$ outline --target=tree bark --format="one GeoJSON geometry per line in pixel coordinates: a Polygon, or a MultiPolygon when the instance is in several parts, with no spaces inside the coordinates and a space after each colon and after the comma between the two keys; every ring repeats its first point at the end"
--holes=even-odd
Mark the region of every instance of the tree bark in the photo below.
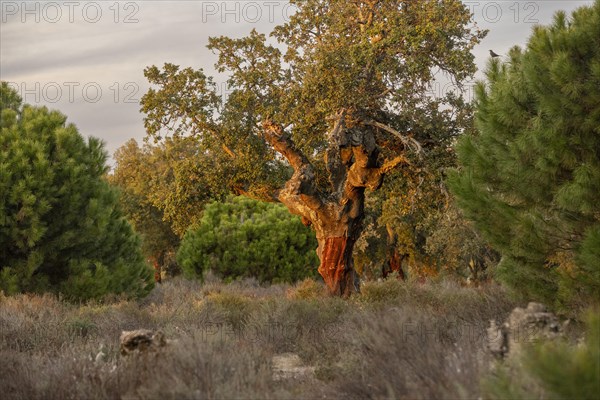
{"type": "Polygon", "coordinates": [[[154,270],[154,279],[155,283],[162,283],[162,265],[164,262],[165,254],[166,253],[162,252],[152,257],[153,268],[154,270]]]}
{"type": "Polygon", "coordinates": [[[402,255],[398,252],[396,248],[391,248],[388,258],[389,273],[384,275],[385,278],[390,273],[396,272],[399,280],[405,280],[406,278],[404,272],[402,268],[403,260],[407,257],[403,253],[402,255]]]}
{"type": "Polygon", "coordinates": [[[408,254],[400,254],[397,247],[397,237],[391,226],[388,224],[386,225],[387,237],[387,248],[386,261],[382,272],[384,279],[392,273],[396,272],[399,280],[405,280],[406,278],[402,266],[404,259],[408,258],[408,254]]]}
{"type": "Polygon", "coordinates": [[[353,267],[352,252],[354,241],[347,237],[328,237],[330,238],[321,239],[319,245],[321,249],[320,256],[321,263],[318,270],[332,294],[338,295],[346,297],[359,290],[358,277],[353,267]]]}
{"type": "Polygon", "coordinates": [[[316,186],[316,171],[307,157],[296,147],[289,134],[282,126],[269,121],[263,122],[264,137],[274,149],[285,157],[295,171],[284,187],[273,196],[287,207],[291,213],[301,216],[303,224],[312,226],[315,230],[318,242],[317,254],[320,260],[319,271],[332,295],[347,296],[359,290],[357,274],[354,269],[352,255],[354,245],[361,233],[364,214],[365,189],[377,190],[382,183],[385,173],[398,165],[408,162],[402,155],[385,162],[379,161],[379,149],[375,140],[375,131],[382,128],[371,121],[363,123],[345,110],[341,110],[334,118],[334,124],[328,135],[328,147],[325,160],[330,186],[326,188],[316,186]]]}

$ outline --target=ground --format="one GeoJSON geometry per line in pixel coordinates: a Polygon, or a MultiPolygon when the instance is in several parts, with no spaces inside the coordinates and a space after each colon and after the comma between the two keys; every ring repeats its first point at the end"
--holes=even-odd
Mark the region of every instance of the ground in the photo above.
{"type": "Polygon", "coordinates": [[[160,284],[147,298],[137,301],[115,299],[79,305],[69,304],[50,295],[0,297],[0,391],[3,399],[125,398],[130,399],[186,398],[423,398],[476,398],[480,396],[480,378],[489,371],[492,360],[486,349],[485,331],[491,319],[503,320],[515,305],[501,288],[492,284],[478,288],[466,288],[450,282],[410,283],[393,280],[363,284],[362,293],[347,299],[329,297],[320,283],[305,281],[295,286],[277,285],[262,287],[251,280],[227,285],[217,282],[199,283],[176,279],[160,284]],[[147,354],[123,356],[119,354],[119,338],[122,330],[147,329],[162,332],[168,344],[147,354]]]}

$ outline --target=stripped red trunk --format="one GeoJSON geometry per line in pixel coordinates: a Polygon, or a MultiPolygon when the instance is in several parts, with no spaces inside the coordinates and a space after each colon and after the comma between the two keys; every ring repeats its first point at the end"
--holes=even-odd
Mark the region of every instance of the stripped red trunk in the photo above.
{"type": "Polygon", "coordinates": [[[353,266],[352,251],[354,244],[354,240],[347,237],[329,237],[321,241],[320,246],[320,265],[318,270],[330,290],[331,294],[342,296],[348,296],[353,293],[358,291],[358,278],[353,266]]]}
{"type": "Polygon", "coordinates": [[[160,254],[153,257],[152,258],[153,267],[154,271],[154,277],[155,283],[161,283],[162,281],[162,266],[164,259],[164,254],[160,254]]]}
{"type": "Polygon", "coordinates": [[[402,268],[402,263],[406,256],[407,255],[402,255],[398,252],[396,248],[388,249],[388,254],[387,258],[386,263],[383,270],[383,277],[385,278],[392,273],[396,272],[399,280],[405,280],[406,278],[404,272],[402,268]]]}
{"type": "Polygon", "coordinates": [[[405,275],[402,266],[403,260],[409,256],[406,254],[400,254],[397,247],[397,236],[393,228],[390,224],[386,224],[387,238],[387,247],[386,262],[383,268],[383,277],[386,278],[390,274],[396,272],[398,279],[403,280],[405,279],[405,275]]]}

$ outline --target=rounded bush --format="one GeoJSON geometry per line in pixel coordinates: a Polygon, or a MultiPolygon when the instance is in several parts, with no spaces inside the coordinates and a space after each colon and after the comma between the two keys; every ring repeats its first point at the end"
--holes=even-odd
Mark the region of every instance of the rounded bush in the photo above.
{"type": "Polygon", "coordinates": [[[262,282],[292,282],[315,275],[318,259],[316,255],[317,242],[313,232],[302,224],[299,218],[290,214],[284,206],[279,204],[264,203],[242,197],[234,197],[223,203],[215,202],[208,205],[198,227],[187,232],[183,240],[177,256],[178,261],[187,277],[201,278],[206,270],[211,270],[223,278],[230,279],[253,277],[262,282]]]}

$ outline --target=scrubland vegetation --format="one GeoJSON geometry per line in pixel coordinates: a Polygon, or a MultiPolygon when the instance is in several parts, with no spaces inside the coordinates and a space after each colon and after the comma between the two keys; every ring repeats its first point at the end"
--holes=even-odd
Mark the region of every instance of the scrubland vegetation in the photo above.
{"type": "Polygon", "coordinates": [[[144,70],[152,86],[141,101],[149,141],[141,148],[132,140],[115,153],[116,168],[109,174],[102,142],[92,138],[86,141],[62,113],[28,105],[4,81],[0,87],[0,393],[1,399],[330,398],[472,399],[487,398],[593,399],[600,393],[600,201],[600,91],[600,0],[567,16],[558,12],[551,26],[535,28],[526,48],[513,47],[506,60],[490,59],[472,105],[453,93],[437,100],[425,94],[438,68],[460,83],[476,72],[471,50],[487,33],[470,24],[469,9],[458,0],[439,2],[385,2],[307,1],[273,35],[289,49],[285,55],[255,30],[242,39],[210,38],[208,47],[218,54],[217,70],[230,73],[231,96],[224,102],[204,72],[171,64],[144,70]],[[533,300],[540,313],[559,315],[551,338],[522,346],[523,350],[498,360],[487,350],[490,320],[502,325],[512,310],[533,300]],[[168,343],[145,353],[120,355],[120,332],[142,328],[162,332],[168,343]],[[276,372],[286,358],[303,366],[288,376],[276,372]]]}
{"type": "Polygon", "coordinates": [[[583,326],[574,321],[569,341],[535,344],[515,363],[499,363],[487,350],[486,329],[491,318],[502,322],[516,304],[501,287],[493,284],[477,288],[463,287],[449,281],[419,283],[394,280],[365,283],[361,294],[347,300],[329,296],[322,283],[308,279],[295,285],[260,286],[254,279],[225,284],[209,276],[204,285],[177,278],[158,286],[144,300],[136,301],[115,298],[79,304],[68,303],[51,295],[0,296],[0,392],[5,399],[127,398],[132,399],[183,398],[278,398],[399,398],[422,399],[447,398],[592,398],[598,387],[600,322],[596,313],[590,315],[587,343],[574,344],[582,336],[583,326]],[[119,337],[122,331],[141,328],[164,332],[168,344],[157,351],[123,357],[119,353],[119,337]],[[274,375],[273,356],[296,354],[313,372],[281,380],[274,375]]]}
{"type": "Polygon", "coordinates": [[[204,285],[180,279],[165,281],[140,302],[116,299],[76,305],[62,301],[51,295],[20,295],[0,298],[0,375],[0,392],[5,399],[126,398],[421,398],[475,398],[481,395],[479,381],[490,369],[492,358],[485,350],[485,332],[489,319],[503,319],[514,305],[499,286],[493,285],[477,289],[461,287],[447,282],[419,284],[392,280],[364,284],[362,294],[348,300],[327,296],[323,285],[309,279],[294,286],[278,285],[263,287],[250,280],[226,285],[209,279],[204,285]],[[139,328],[161,330],[170,341],[164,349],[137,357],[120,357],[119,352],[120,331],[139,328]],[[302,378],[274,381],[272,369],[272,356],[286,353],[298,354],[306,365],[315,367],[314,374],[302,378]]]}

